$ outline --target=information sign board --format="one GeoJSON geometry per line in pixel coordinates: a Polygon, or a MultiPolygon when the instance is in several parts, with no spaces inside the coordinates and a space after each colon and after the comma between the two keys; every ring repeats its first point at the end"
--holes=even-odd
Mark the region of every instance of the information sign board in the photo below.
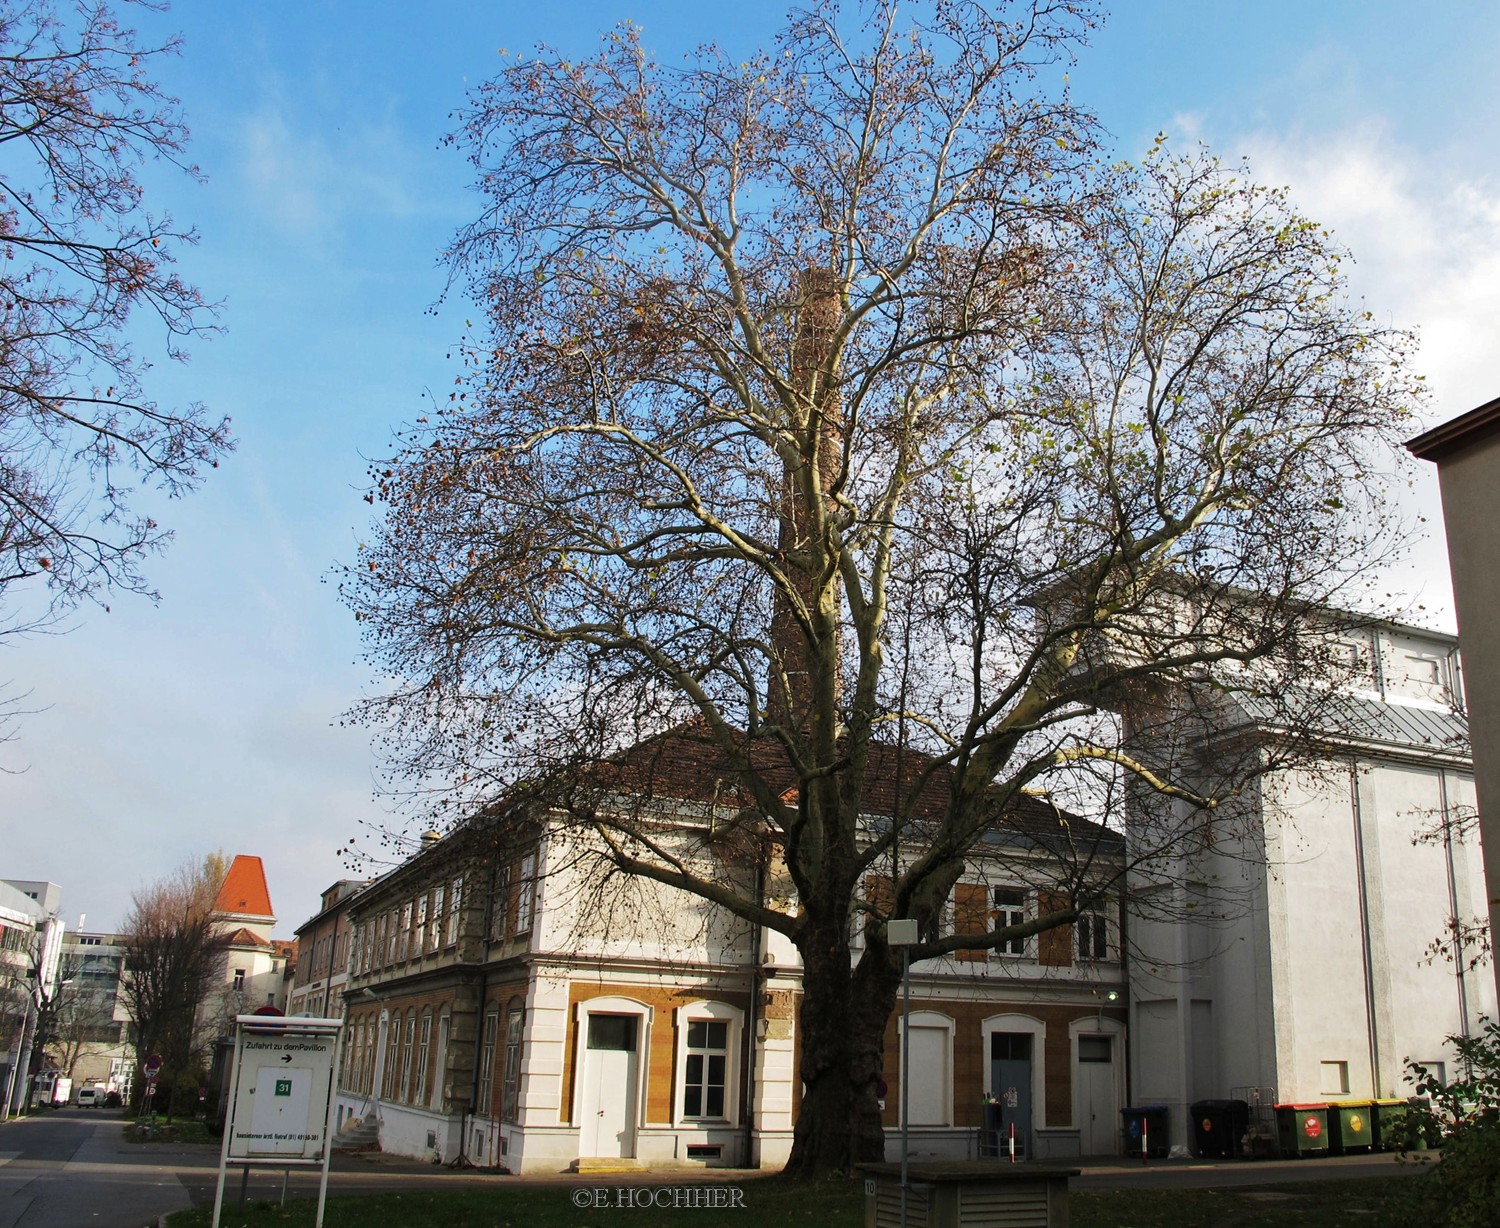
{"type": "Polygon", "coordinates": [[[338,1040],[337,1033],[287,1035],[280,1027],[274,1031],[246,1027],[239,1043],[237,1087],[230,1120],[228,1157],[231,1162],[260,1158],[284,1161],[287,1157],[308,1161],[321,1160],[325,1145],[328,1100],[338,1040]]]}
{"type": "Polygon", "coordinates": [[[257,1014],[237,1016],[233,1070],[212,1224],[219,1228],[227,1168],[232,1164],[245,1166],[269,1165],[283,1167],[319,1165],[322,1169],[316,1223],[321,1228],[326,1197],[334,1077],[342,1028],[341,1020],[305,1017],[271,1017],[257,1014]]]}

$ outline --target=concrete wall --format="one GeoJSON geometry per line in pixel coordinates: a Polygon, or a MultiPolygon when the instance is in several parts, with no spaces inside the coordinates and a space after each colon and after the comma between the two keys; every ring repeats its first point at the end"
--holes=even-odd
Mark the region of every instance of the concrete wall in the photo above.
{"type": "MultiPolygon", "coordinates": [[[[1500,931],[1500,617],[1500,540],[1494,529],[1500,513],[1500,431],[1492,427],[1456,453],[1439,460],[1439,476],[1460,639],[1464,655],[1464,688],[1474,756],[1478,804],[1489,887],[1478,899],[1487,902],[1492,934],[1500,931]]],[[[1500,979],[1500,961],[1492,961],[1492,974],[1500,979]]]]}

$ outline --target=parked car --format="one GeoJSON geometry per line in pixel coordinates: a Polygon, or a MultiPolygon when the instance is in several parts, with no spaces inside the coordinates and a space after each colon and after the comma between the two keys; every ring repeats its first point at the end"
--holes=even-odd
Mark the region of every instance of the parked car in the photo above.
{"type": "Polygon", "coordinates": [[[101,1089],[94,1087],[85,1087],[78,1092],[78,1107],[98,1107],[102,1105],[104,1097],[101,1089]]]}

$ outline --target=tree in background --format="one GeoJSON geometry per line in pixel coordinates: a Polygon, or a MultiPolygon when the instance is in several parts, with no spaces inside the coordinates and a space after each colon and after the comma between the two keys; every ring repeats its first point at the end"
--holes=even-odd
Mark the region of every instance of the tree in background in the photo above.
{"type": "Polygon", "coordinates": [[[135,894],[119,940],[126,956],[121,992],[130,1020],[129,1033],[139,1067],[152,1054],[159,1055],[172,1076],[202,1068],[208,1028],[218,1020],[212,1016],[216,993],[223,985],[222,963],[226,945],[213,920],[213,906],[228,869],[228,859],[217,852],[197,862],[186,862],[170,876],[135,894]]]}
{"type": "Polygon", "coordinates": [[[77,981],[77,968],[64,964],[63,974],[68,983],[60,995],[48,1024],[48,1046],[63,1074],[72,1079],[80,1061],[87,1057],[114,1050],[121,1042],[121,1028],[114,1015],[116,999],[113,991],[77,981]]]}
{"type": "Polygon", "coordinates": [[[175,251],[195,235],[144,209],[140,169],[146,160],[166,161],[197,178],[198,170],[183,159],[187,134],[176,105],[148,74],[157,57],[176,52],[176,41],[146,46],[102,4],[59,5],[49,0],[5,0],[0,5],[0,320],[0,591],[29,578],[45,579],[47,607],[9,614],[4,630],[36,625],[110,590],[149,592],[139,567],[144,557],[162,546],[168,536],[154,520],[131,509],[137,483],[178,495],[191,489],[231,446],[227,419],[215,419],[200,405],[165,407],[149,397],[143,378],[150,364],[138,352],[130,331],[145,317],[163,330],[167,355],[183,358],[182,344],[211,326],[212,308],[173,269],[175,251]]]}
{"type": "Polygon", "coordinates": [[[1094,121],[1068,101],[1061,70],[1090,21],[1082,3],[863,5],[858,28],[840,27],[832,4],[794,15],[774,49],[744,58],[705,48],[680,68],[658,65],[626,24],[590,59],[520,56],[473,96],[454,140],[473,160],[483,211],[454,244],[452,266],[482,315],[450,399],[417,423],[372,475],[383,522],[343,584],[380,676],[403,681],[362,710],[388,734],[393,771],[467,813],[495,798],[526,799],[525,819],[571,830],[607,870],[689,892],[796,944],[804,974],[798,1033],[803,1089],[790,1172],[809,1175],[881,1157],[881,1045],[901,976],[884,922],[916,917],[925,936],[913,958],[989,948],[1065,924],[1122,890],[1068,810],[1117,824],[1127,794],[1147,817],[1131,831],[1130,871],[1171,868],[1239,823],[1233,799],[1291,748],[1342,665],[1318,608],[1352,602],[1388,542],[1380,481],[1421,388],[1405,367],[1405,341],[1346,298],[1338,245],[1283,197],[1201,153],[1177,155],[1160,144],[1138,165],[1099,166],[1094,121]],[[981,908],[943,928],[953,888],[988,834],[1036,804],[1052,815],[1057,869],[1043,908],[1023,920],[981,908]],[[706,744],[744,830],[692,834],[653,801],[649,753],[675,728],[706,744]],[[1235,692],[1253,693],[1259,723],[1287,731],[1277,745],[1206,738],[1235,692]],[[598,786],[601,760],[624,770],[598,786]],[[729,873],[722,852],[749,850],[729,873]]]}

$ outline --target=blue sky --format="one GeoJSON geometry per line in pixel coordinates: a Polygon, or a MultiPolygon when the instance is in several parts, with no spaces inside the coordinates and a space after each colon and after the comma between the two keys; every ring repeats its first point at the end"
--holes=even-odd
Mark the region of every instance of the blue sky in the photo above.
{"type": "MultiPolygon", "coordinates": [[[[334,849],[386,814],[366,733],[337,724],[368,682],[353,621],[337,601],[329,569],[352,557],[366,522],[364,464],[454,376],[445,354],[465,318],[462,302],[429,312],[444,287],[436,253],[474,208],[462,157],[439,146],[452,110],[497,66],[497,48],[524,49],[541,40],[582,56],[616,20],[634,19],[665,62],[702,40],[748,50],[775,34],[783,4],[372,2],[261,0],[257,3],[183,3],[170,13],[130,15],[143,32],[182,32],[184,52],[155,71],[184,104],[204,185],[152,170],[149,201],[198,226],[202,242],[183,259],[185,272],[224,305],[222,335],[195,346],[188,366],[162,362],[153,373],[161,400],[198,400],[233,417],[240,447],[200,493],[160,511],[177,540],[150,571],[163,600],[116,599],[110,612],[83,610],[68,633],[0,642],[0,678],[29,696],[17,739],[0,748],[1,875],[60,882],[68,924],[118,925],[133,890],[208,850],[262,855],[284,935],[314,911],[319,890],[343,874],[334,849]]],[[[1076,98],[1097,111],[1124,156],[1141,153],[1158,130],[1206,142],[1225,158],[1250,157],[1259,179],[1289,185],[1302,209],[1332,227],[1355,252],[1354,285],[1383,319],[1420,328],[1435,422],[1500,394],[1490,363],[1500,311],[1500,178],[1492,156],[1500,96],[1491,68],[1500,40],[1500,6],[1476,3],[1290,2],[1226,5],[1180,0],[1122,1],[1069,75],[1076,98]]],[[[1426,605],[1436,626],[1451,618],[1439,522],[1394,584],[1426,605]]],[[[1435,483],[1425,474],[1405,498],[1412,515],[1436,516],[1435,483]]]]}

